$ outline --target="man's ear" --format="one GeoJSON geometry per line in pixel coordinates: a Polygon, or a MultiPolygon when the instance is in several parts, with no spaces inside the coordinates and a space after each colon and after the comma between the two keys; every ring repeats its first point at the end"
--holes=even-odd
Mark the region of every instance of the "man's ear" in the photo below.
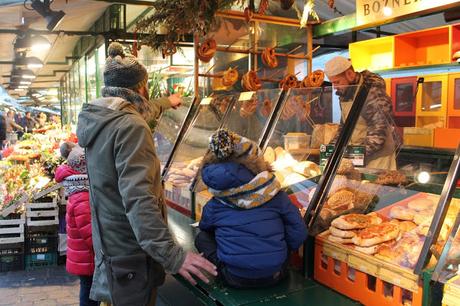
{"type": "Polygon", "coordinates": [[[347,69],[345,72],[345,76],[347,80],[350,83],[348,84],[352,84],[355,79],[355,73],[353,69],[347,69]]]}

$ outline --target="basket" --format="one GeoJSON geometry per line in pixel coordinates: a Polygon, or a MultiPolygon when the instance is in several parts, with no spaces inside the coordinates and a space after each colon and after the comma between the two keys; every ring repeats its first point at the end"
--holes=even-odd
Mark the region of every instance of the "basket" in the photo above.
{"type": "Polygon", "coordinates": [[[57,254],[58,253],[55,252],[51,253],[41,253],[26,255],[25,258],[25,264],[26,270],[34,270],[48,267],[57,265],[57,254]]]}
{"type": "Polygon", "coordinates": [[[0,245],[5,244],[20,243],[24,243],[24,229],[25,219],[24,214],[18,215],[20,214],[10,215],[10,218],[6,219],[0,220],[0,245]]]}
{"type": "Polygon", "coordinates": [[[50,198],[48,202],[26,203],[26,207],[27,225],[29,227],[38,226],[55,225],[59,225],[59,209],[57,205],[57,198],[50,198]]]}

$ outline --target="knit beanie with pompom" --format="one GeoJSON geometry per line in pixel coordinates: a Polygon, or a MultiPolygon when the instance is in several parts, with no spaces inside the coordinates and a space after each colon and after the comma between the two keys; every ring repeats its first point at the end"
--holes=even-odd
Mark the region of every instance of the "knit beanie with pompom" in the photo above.
{"type": "Polygon", "coordinates": [[[131,88],[148,79],[147,69],[142,64],[138,62],[137,58],[129,54],[125,54],[123,47],[119,42],[112,42],[108,48],[108,57],[106,60],[104,72],[104,84],[108,87],[116,87],[131,88]]]}

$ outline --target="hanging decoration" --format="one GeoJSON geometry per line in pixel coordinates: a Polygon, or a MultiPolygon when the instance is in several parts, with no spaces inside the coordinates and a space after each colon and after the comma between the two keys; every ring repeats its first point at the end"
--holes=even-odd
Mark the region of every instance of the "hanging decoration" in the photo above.
{"type": "Polygon", "coordinates": [[[136,26],[137,32],[143,34],[143,42],[154,50],[159,51],[166,55],[175,49],[170,46],[186,39],[184,35],[196,34],[200,36],[205,36],[216,24],[216,12],[220,10],[230,9],[233,5],[244,5],[245,1],[239,0],[190,0],[186,1],[182,0],[158,0],[151,3],[155,13],[144,18],[138,22],[136,26]],[[163,29],[166,34],[162,35],[158,34],[159,29],[163,29]]]}
{"type": "Polygon", "coordinates": [[[310,19],[310,18],[314,21],[319,21],[319,17],[314,9],[315,5],[314,0],[304,0],[304,7],[302,13],[300,10],[297,6],[294,6],[295,9],[300,20],[300,28],[305,28],[308,23],[310,19]]]}

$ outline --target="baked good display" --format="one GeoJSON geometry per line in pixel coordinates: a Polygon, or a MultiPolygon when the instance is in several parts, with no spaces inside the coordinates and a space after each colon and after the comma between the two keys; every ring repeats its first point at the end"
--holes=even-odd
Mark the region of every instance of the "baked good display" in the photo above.
{"type": "Polygon", "coordinates": [[[434,201],[428,198],[421,198],[410,201],[407,205],[408,207],[409,208],[417,212],[424,211],[434,211],[435,209],[435,205],[436,205],[434,201]]]}
{"type": "Polygon", "coordinates": [[[346,214],[348,215],[343,215],[333,220],[331,224],[334,227],[342,230],[363,229],[367,227],[371,224],[371,218],[366,215],[360,214],[346,214]]]}
{"type": "Polygon", "coordinates": [[[276,68],[278,65],[278,59],[277,59],[275,50],[276,49],[267,47],[263,50],[261,55],[262,63],[266,66],[270,68],[276,68]]]}
{"type": "Polygon", "coordinates": [[[273,148],[271,147],[267,147],[264,153],[264,158],[268,163],[272,164],[276,159],[275,152],[273,148]]]}
{"type": "Polygon", "coordinates": [[[406,184],[407,182],[407,177],[403,174],[398,171],[394,170],[389,170],[380,174],[374,182],[374,183],[384,185],[392,185],[396,186],[406,184]]]}
{"type": "Polygon", "coordinates": [[[353,243],[352,238],[345,238],[337,237],[329,234],[328,239],[329,240],[333,242],[345,244],[351,244],[353,243]]]}
{"type": "Polygon", "coordinates": [[[199,169],[202,159],[202,157],[192,160],[187,163],[180,163],[178,162],[173,164],[168,173],[167,181],[171,183],[173,186],[180,187],[185,187],[189,185],[195,177],[199,169]]]}
{"type": "Polygon", "coordinates": [[[249,71],[243,75],[241,83],[244,90],[247,91],[255,91],[259,90],[262,86],[262,84],[255,71],[251,70],[252,71],[249,71]]]}
{"type": "MultiPolygon", "coordinates": [[[[272,109],[272,103],[270,99],[265,99],[262,106],[260,111],[261,113],[264,117],[268,117],[271,113],[272,109]]],[[[244,76],[243,77],[244,79],[244,76]]]]}
{"type": "Polygon", "coordinates": [[[301,86],[307,88],[315,87],[319,87],[323,84],[325,76],[323,71],[321,70],[315,70],[304,78],[301,83],[301,86]]]}
{"type": "Polygon", "coordinates": [[[339,125],[337,124],[331,124],[327,123],[325,124],[318,124],[314,125],[313,131],[312,134],[311,147],[314,148],[320,148],[320,146],[324,144],[326,145],[330,143],[335,137],[339,129],[339,125]]]}
{"type": "Polygon", "coordinates": [[[343,230],[332,226],[329,228],[329,232],[332,234],[330,235],[341,238],[352,238],[356,236],[357,231],[349,230],[343,230]]]}
{"type": "Polygon", "coordinates": [[[292,99],[288,99],[282,110],[280,117],[283,120],[288,120],[292,118],[298,112],[297,105],[296,101],[295,100],[291,98],[292,99]]]}
{"type": "Polygon", "coordinates": [[[389,214],[391,218],[397,219],[400,220],[412,221],[414,218],[416,212],[413,210],[406,207],[399,206],[396,206],[392,207],[389,214]]]}
{"type": "Polygon", "coordinates": [[[399,236],[399,225],[389,222],[385,222],[380,224],[370,226],[360,231],[356,236],[352,238],[354,244],[363,247],[367,247],[371,246],[395,239],[399,236]]]}
{"type": "Polygon", "coordinates": [[[234,85],[238,80],[239,74],[237,69],[235,68],[229,68],[225,71],[224,72],[222,78],[222,84],[225,86],[229,87],[234,85]]]}
{"type": "Polygon", "coordinates": [[[294,74],[287,74],[281,81],[280,80],[279,87],[285,90],[292,88],[296,88],[299,87],[299,82],[297,78],[294,74]]]}
{"type": "Polygon", "coordinates": [[[203,43],[202,42],[198,48],[197,57],[198,57],[200,61],[207,63],[213,58],[217,49],[217,45],[216,41],[212,38],[207,38],[203,43]]]}
{"type": "Polygon", "coordinates": [[[253,99],[246,101],[242,102],[242,104],[240,108],[240,116],[244,118],[247,118],[253,115],[255,112],[257,108],[257,101],[254,97],[253,99]]]}

